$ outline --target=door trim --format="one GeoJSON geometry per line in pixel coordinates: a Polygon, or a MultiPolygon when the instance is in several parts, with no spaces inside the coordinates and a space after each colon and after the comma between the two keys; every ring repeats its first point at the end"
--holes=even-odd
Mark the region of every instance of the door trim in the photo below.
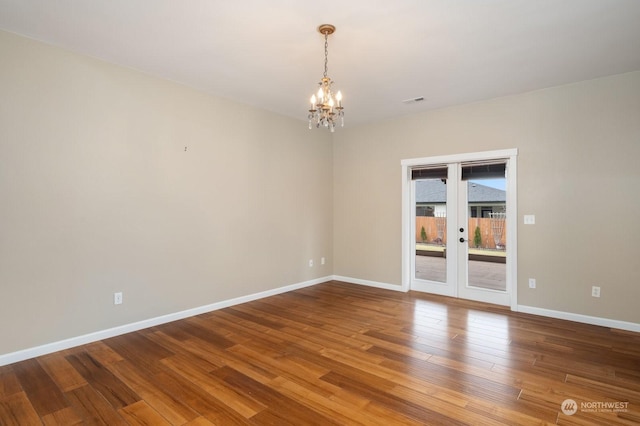
{"type": "Polygon", "coordinates": [[[517,311],[517,196],[516,190],[517,168],[517,160],[518,149],[509,149],[429,157],[406,159],[401,160],[402,176],[402,204],[401,208],[402,220],[402,280],[401,287],[402,291],[409,291],[412,273],[411,268],[412,263],[411,258],[413,238],[411,234],[411,223],[412,213],[410,204],[411,194],[411,168],[417,166],[477,161],[495,159],[509,159],[507,186],[507,226],[509,230],[506,242],[511,254],[507,259],[507,279],[511,281],[507,283],[511,295],[510,306],[512,311],[517,311]]]}

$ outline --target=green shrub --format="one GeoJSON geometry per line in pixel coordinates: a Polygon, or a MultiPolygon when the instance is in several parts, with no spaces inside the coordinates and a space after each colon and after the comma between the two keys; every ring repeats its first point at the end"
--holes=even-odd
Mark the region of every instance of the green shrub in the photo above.
{"type": "Polygon", "coordinates": [[[481,246],[482,242],[482,238],[480,228],[477,226],[476,226],[474,234],[474,240],[473,238],[474,245],[477,249],[478,248],[481,246]]]}
{"type": "Polygon", "coordinates": [[[427,234],[425,230],[424,225],[423,227],[422,225],[420,234],[422,242],[425,242],[427,239],[427,234]]]}

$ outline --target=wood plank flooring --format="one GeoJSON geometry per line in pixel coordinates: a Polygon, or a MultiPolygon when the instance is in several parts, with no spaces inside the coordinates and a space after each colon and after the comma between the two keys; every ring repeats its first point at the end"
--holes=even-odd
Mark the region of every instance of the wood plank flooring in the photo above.
{"type": "Polygon", "coordinates": [[[149,425],[205,425],[218,424],[287,425],[496,425],[562,424],[587,425],[640,424],[640,334],[515,313],[500,307],[411,292],[407,294],[347,284],[334,281],[158,326],[0,368],[0,425],[144,424],[149,425]],[[577,402],[575,415],[563,415],[560,404],[567,399],[577,402]],[[618,409],[606,411],[600,403],[618,403],[618,409]]]}

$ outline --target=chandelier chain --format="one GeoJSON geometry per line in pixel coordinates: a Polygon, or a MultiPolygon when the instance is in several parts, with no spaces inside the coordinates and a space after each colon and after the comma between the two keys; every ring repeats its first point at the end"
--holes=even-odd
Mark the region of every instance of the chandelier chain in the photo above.
{"type": "Polygon", "coordinates": [[[325,51],[324,71],[324,75],[325,79],[327,77],[328,69],[328,34],[326,33],[324,34],[325,38],[325,47],[324,45],[325,51]]]}

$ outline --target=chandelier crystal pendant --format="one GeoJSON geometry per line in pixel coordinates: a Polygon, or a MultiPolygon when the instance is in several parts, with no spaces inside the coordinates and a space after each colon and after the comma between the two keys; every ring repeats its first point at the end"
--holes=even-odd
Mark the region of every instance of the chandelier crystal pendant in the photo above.
{"type": "Polygon", "coordinates": [[[335,132],[336,121],[339,117],[341,126],[344,126],[344,109],[342,106],[342,95],[340,91],[334,94],[332,90],[332,80],[327,76],[328,64],[328,35],[335,33],[335,26],[328,24],[324,24],[318,27],[319,32],[324,35],[325,41],[324,50],[325,54],[324,69],[323,77],[319,83],[319,87],[317,93],[311,96],[310,102],[311,106],[308,117],[309,121],[309,129],[312,129],[314,124],[316,128],[324,127],[329,129],[331,132],[335,132]]]}

